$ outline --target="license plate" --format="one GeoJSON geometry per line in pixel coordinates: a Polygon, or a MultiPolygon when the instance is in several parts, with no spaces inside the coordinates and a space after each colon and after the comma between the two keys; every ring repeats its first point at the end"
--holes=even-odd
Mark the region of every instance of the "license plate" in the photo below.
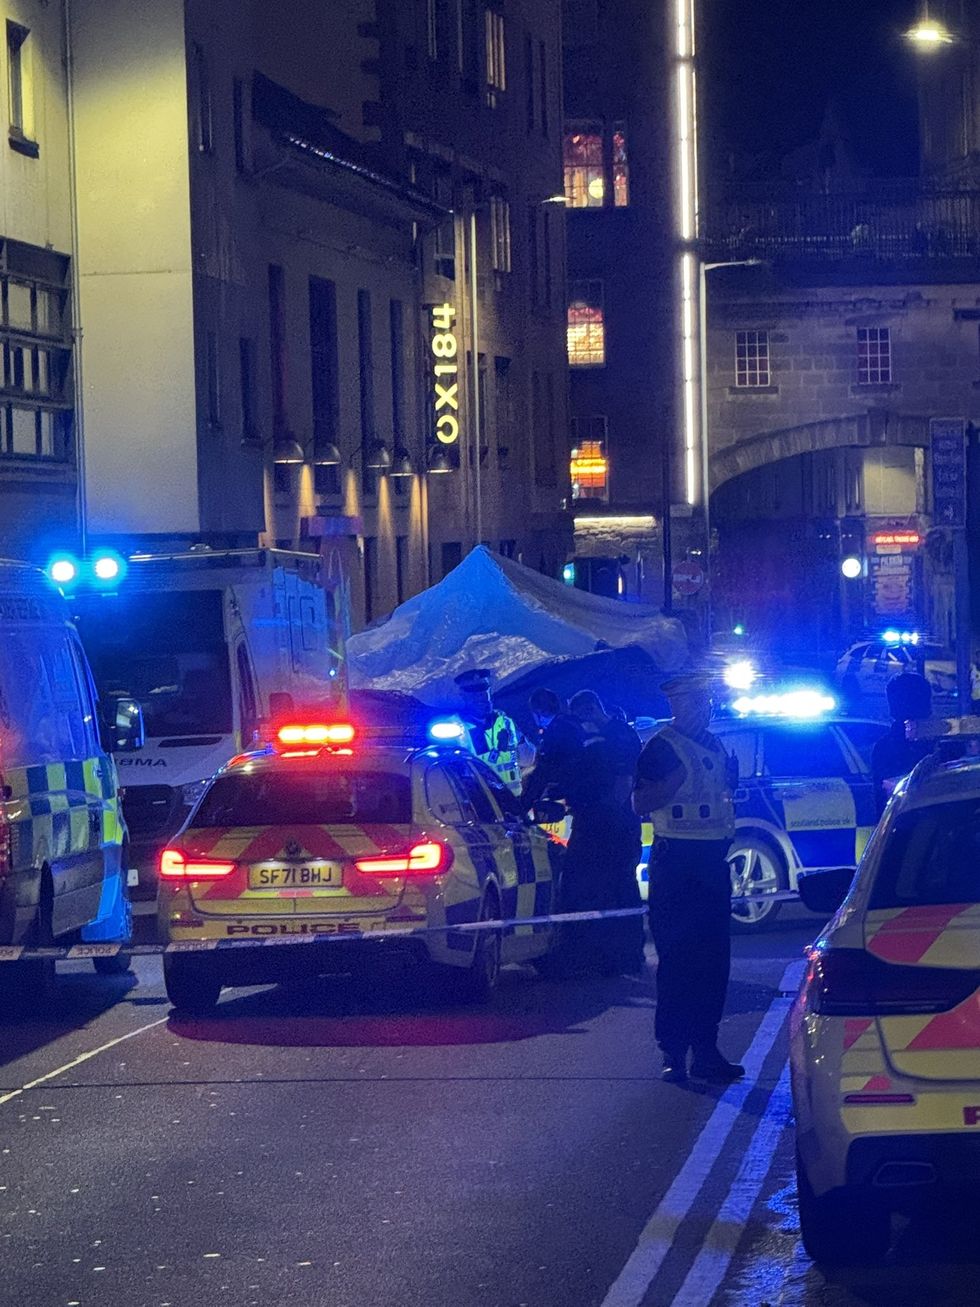
{"type": "Polygon", "coordinates": [[[310,862],[301,864],[268,864],[251,866],[249,872],[249,885],[255,889],[312,889],[341,885],[341,869],[338,864],[323,862],[310,862]]]}

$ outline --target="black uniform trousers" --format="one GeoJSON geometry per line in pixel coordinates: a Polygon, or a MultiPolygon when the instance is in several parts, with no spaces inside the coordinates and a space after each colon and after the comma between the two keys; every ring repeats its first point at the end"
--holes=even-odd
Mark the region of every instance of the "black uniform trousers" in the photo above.
{"type": "MultiPolygon", "coordinates": [[[[562,878],[561,910],[569,912],[642,907],[635,873],[641,850],[639,822],[632,813],[611,799],[603,803],[577,805],[573,810],[572,826],[562,878]]],[[[643,912],[635,916],[583,923],[570,923],[563,928],[563,950],[569,966],[593,966],[609,974],[638,974],[644,966],[643,912]]]]}
{"type": "Polygon", "coordinates": [[[689,1048],[706,1053],[716,1048],[718,1028],[724,1009],[730,973],[731,883],[726,856],[730,841],[654,839],[649,878],[649,917],[658,957],[655,1036],[663,1052],[683,1057],[689,1048]]]}

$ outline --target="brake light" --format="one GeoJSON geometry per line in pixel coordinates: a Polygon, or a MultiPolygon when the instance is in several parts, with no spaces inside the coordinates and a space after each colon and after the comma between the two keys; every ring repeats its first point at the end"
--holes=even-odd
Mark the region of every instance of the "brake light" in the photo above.
{"type": "Polygon", "coordinates": [[[280,745],[322,745],[348,744],[352,742],[356,734],[354,726],[349,723],[293,723],[282,726],[278,731],[277,736],[280,745]]]}
{"type": "Polygon", "coordinates": [[[964,1001],[980,986],[980,971],[973,970],[896,965],[884,962],[864,950],[827,948],[812,950],[804,990],[805,1001],[809,1010],[820,1015],[864,1016],[916,1015],[947,1011],[964,1001]]]}
{"type": "Polygon", "coordinates": [[[236,869],[236,862],[196,857],[188,859],[179,849],[167,848],[161,854],[159,868],[159,878],[166,880],[217,880],[231,875],[236,869]]]}
{"type": "Polygon", "coordinates": [[[354,859],[354,866],[360,872],[373,875],[428,875],[445,873],[452,866],[453,856],[451,847],[439,841],[421,841],[406,851],[361,857],[354,859]]]}

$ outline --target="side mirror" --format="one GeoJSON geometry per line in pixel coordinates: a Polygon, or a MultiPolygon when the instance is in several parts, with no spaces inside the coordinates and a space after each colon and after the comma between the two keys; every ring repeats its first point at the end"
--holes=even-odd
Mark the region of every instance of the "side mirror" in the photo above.
{"type": "Polygon", "coordinates": [[[136,701],[123,695],[111,694],[104,698],[101,706],[100,741],[104,750],[108,753],[130,752],[142,748],[145,742],[145,726],[141,705],[136,701]]]}
{"type": "Polygon", "coordinates": [[[849,890],[855,874],[855,868],[844,867],[833,869],[808,872],[800,875],[798,885],[801,900],[806,908],[814,912],[829,916],[834,914],[841,906],[849,890]]]}

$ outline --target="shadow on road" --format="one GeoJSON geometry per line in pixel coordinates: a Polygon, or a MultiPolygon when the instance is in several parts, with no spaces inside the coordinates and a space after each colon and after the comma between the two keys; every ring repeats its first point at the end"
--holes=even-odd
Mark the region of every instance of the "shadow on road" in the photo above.
{"type": "Polygon", "coordinates": [[[42,986],[33,994],[0,982],[0,1068],[92,1022],[114,1006],[125,1001],[139,981],[133,973],[103,978],[87,968],[59,973],[52,987],[42,986]]]}
{"type": "Polygon", "coordinates": [[[468,1007],[455,1004],[422,1003],[410,987],[368,979],[327,979],[273,988],[223,1000],[214,1018],[170,1018],[169,1029],[185,1038],[233,1044],[312,1047],[410,1047],[509,1043],[549,1034],[585,1033],[584,1027],[611,1007],[651,1007],[651,1039],[654,989],[650,978],[582,979],[563,982],[535,981],[525,969],[509,969],[503,973],[500,989],[488,1007],[468,1007]]]}

